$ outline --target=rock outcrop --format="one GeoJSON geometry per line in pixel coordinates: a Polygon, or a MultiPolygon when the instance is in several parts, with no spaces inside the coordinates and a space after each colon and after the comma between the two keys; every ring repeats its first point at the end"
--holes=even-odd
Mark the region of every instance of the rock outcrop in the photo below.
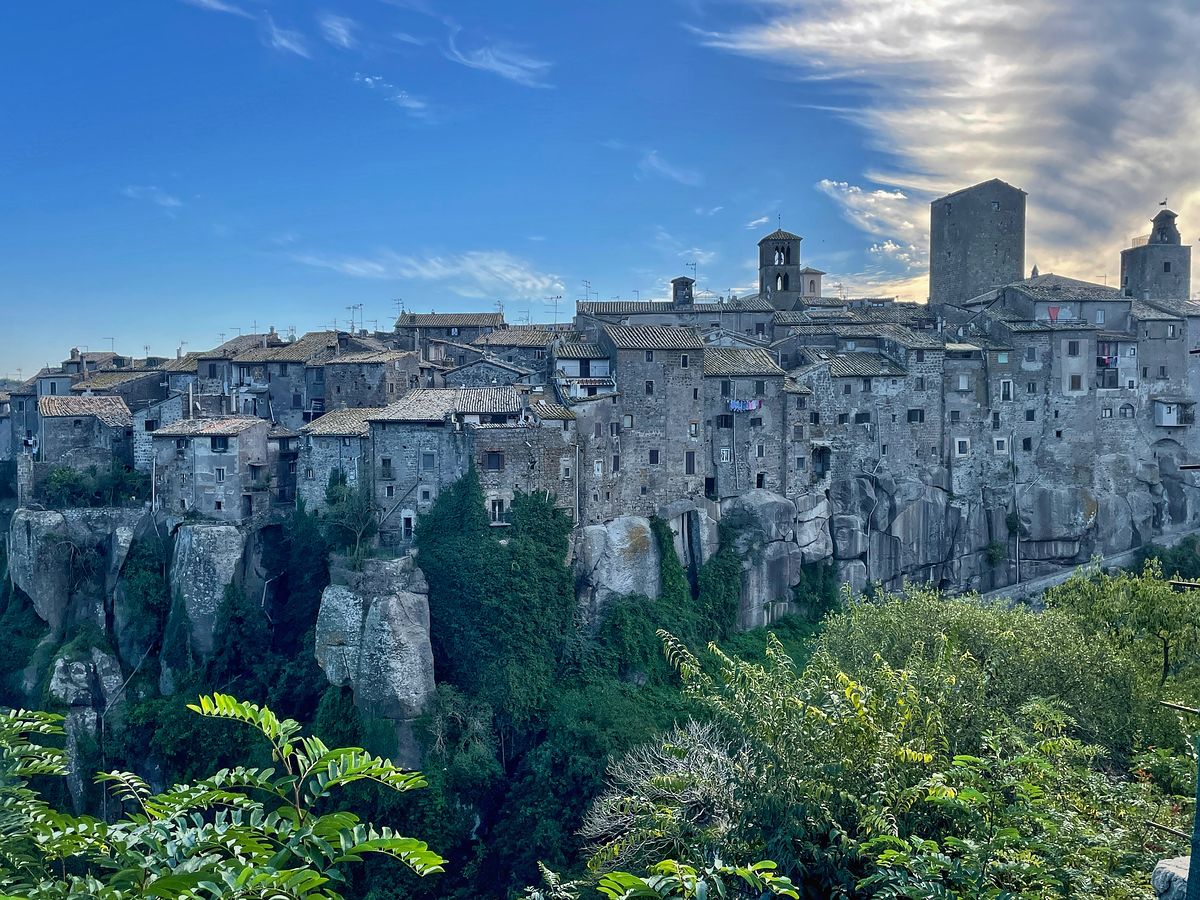
{"type": "Polygon", "coordinates": [[[49,687],[49,695],[67,708],[63,725],[65,733],[65,747],[70,765],[67,782],[75,808],[81,811],[90,781],[87,756],[89,749],[95,746],[100,728],[117,722],[121,711],[124,680],[120,665],[114,657],[99,648],[92,648],[85,653],[70,657],[60,656],[54,660],[49,687]]]}
{"type": "Polygon", "coordinates": [[[613,599],[630,594],[641,594],[656,600],[661,592],[661,560],[657,542],[648,519],[641,517],[620,517],[606,524],[586,526],[576,531],[574,553],[577,596],[587,620],[595,622],[613,599]]]}
{"type": "Polygon", "coordinates": [[[424,710],[434,690],[433,658],[429,632],[428,588],[423,574],[409,556],[396,560],[366,560],[360,572],[334,568],[332,584],[323,592],[316,628],[316,659],[331,684],[352,687],[356,706],[367,716],[391,720],[396,727],[396,760],[402,764],[416,767],[420,761],[420,748],[413,729],[414,721],[424,710]]]}
{"type": "Polygon", "coordinates": [[[1186,900],[1190,859],[1186,856],[1161,860],[1156,866],[1152,874],[1151,883],[1158,900],[1186,900]]]}
{"type": "Polygon", "coordinates": [[[246,549],[246,533],[234,526],[218,524],[186,524],[179,527],[175,535],[174,550],[170,568],[170,582],[188,620],[191,646],[203,658],[212,654],[216,620],[227,589],[243,569],[246,549]]]}

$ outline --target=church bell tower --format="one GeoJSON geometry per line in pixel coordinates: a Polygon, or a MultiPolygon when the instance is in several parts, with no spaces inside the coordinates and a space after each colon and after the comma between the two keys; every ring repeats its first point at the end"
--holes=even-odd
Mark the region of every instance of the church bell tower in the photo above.
{"type": "Polygon", "coordinates": [[[791,310],[804,294],[804,276],[800,261],[800,251],[801,237],[781,229],[768,235],[759,241],[759,290],[761,298],[768,299],[777,310],[791,310]]]}

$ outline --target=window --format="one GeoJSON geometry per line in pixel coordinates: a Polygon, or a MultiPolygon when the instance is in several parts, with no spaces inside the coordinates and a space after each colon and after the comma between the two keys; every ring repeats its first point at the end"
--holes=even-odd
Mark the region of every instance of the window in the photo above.
{"type": "Polygon", "coordinates": [[[1031,381],[1027,383],[1027,394],[1033,395],[1037,393],[1038,387],[1036,382],[1031,381]]]}
{"type": "Polygon", "coordinates": [[[1105,311],[1102,309],[1097,309],[1095,312],[1095,325],[1101,325],[1105,324],[1105,311]]]}
{"type": "Polygon", "coordinates": [[[920,391],[925,391],[925,378],[922,376],[918,376],[915,380],[915,390],[920,391]]]}
{"type": "Polygon", "coordinates": [[[428,502],[431,498],[431,491],[428,489],[422,489],[420,492],[420,499],[424,502],[428,502]]]}
{"type": "Polygon", "coordinates": [[[695,460],[696,456],[695,451],[685,451],[685,475],[695,475],[695,460]]]}
{"type": "Polygon", "coordinates": [[[485,468],[489,471],[499,471],[503,470],[505,461],[503,452],[495,451],[488,451],[485,455],[485,468]]]}
{"type": "Polygon", "coordinates": [[[689,437],[694,438],[698,437],[699,422],[689,422],[689,437]]]}
{"type": "Polygon", "coordinates": [[[390,499],[395,497],[395,486],[390,484],[385,486],[385,497],[390,499]]]}
{"type": "Polygon", "coordinates": [[[872,380],[869,378],[864,378],[862,384],[862,392],[867,393],[872,392],[872,380]]]}
{"type": "Polygon", "coordinates": [[[300,393],[297,392],[292,394],[292,398],[291,403],[292,409],[302,409],[302,398],[300,393]]]}
{"type": "Polygon", "coordinates": [[[603,465],[602,460],[594,460],[593,468],[595,477],[601,477],[603,474],[603,465]]]}
{"type": "Polygon", "coordinates": [[[649,465],[658,465],[660,457],[658,449],[650,449],[649,452],[649,465]]]}
{"type": "Polygon", "coordinates": [[[958,382],[957,391],[970,391],[970,380],[968,374],[958,374],[958,382]]]}
{"type": "Polygon", "coordinates": [[[806,467],[806,461],[805,457],[801,456],[797,456],[795,459],[795,467],[797,471],[803,471],[806,467]]]}
{"type": "Polygon", "coordinates": [[[1158,379],[1165,379],[1167,376],[1167,367],[1164,365],[1160,365],[1158,371],[1158,379]]]}
{"type": "Polygon", "coordinates": [[[955,450],[956,456],[962,457],[968,455],[970,450],[970,440],[968,439],[960,438],[955,441],[955,450]]]}
{"type": "Polygon", "coordinates": [[[1100,418],[1105,419],[1111,419],[1113,411],[1111,407],[1105,407],[1101,409],[1101,413],[1100,418]]]}
{"type": "Polygon", "coordinates": [[[765,445],[759,443],[756,447],[756,458],[764,458],[765,454],[765,445]]]}
{"type": "Polygon", "coordinates": [[[765,488],[765,473],[757,473],[756,478],[756,488],[761,489],[765,488]]]}
{"type": "Polygon", "coordinates": [[[1136,346],[1130,346],[1127,350],[1127,357],[1135,357],[1137,352],[1136,346]]]}
{"type": "Polygon", "coordinates": [[[612,465],[611,470],[614,475],[620,470],[620,456],[615,453],[612,457],[612,465]]]}
{"type": "Polygon", "coordinates": [[[224,483],[226,478],[226,469],[223,467],[217,467],[214,471],[216,483],[224,483]]]}
{"type": "Polygon", "coordinates": [[[924,350],[919,349],[915,351],[915,362],[924,362],[924,350]]]}
{"type": "Polygon", "coordinates": [[[598,438],[602,437],[602,423],[595,423],[594,428],[594,437],[598,438]]]}
{"type": "Polygon", "coordinates": [[[389,479],[393,478],[392,461],[391,457],[383,457],[380,459],[381,471],[381,477],[385,479],[389,479]]]}
{"type": "Polygon", "coordinates": [[[504,520],[504,499],[497,498],[490,501],[490,521],[494,524],[502,523],[504,520]]]}
{"type": "Polygon", "coordinates": [[[654,394],[654,380],[647,380],[645,383],[645,395],[650,396],[654,394]]]}
{"type": "Polygon", "coordinates": [[[731,448],[720,448],[720,461],[723,463],[729,463],[731,460],[731,448]]]}
{"type": "Polygon", "coordinates": [[[1001,424],[1001,418],[999,413],[994,412],[992,415],[992,430],[1000,430],[1001,424]]]}
{"type": "Polygon", "coordinates": [[[727,397],[731,396],[731,382],[728,380],[722,380],[721,385],[721,397],[727,397]]]}
{"type": "Polygon", "coordinates": [[[423,452],[421,455],[421,469],[424,471],[429,471],[434,469],[436,465],[436,457],[434,453],[430,452],[423,452]]]}
{"type": "Polygon", "coordinates": [[[762,427],[763,423],[763,419],[760,417],[752,417],[749,421],[750,427],[762,427]]]}
{"type": "Polygon", "coordinates": [[[1025,421],[1030,422],[1035,421],[1036,413],[1035,409],[1025,409],[1025,421]]]}
{"type": "Polygon", "coordinates": [[[1132,418],[1135,413],[1134,407],[1130,404],[1124,404],[1119,409],[1119,414],[1120,418],[1132,418]]]}
{"type": "Polygon", "coordinates": [[[961,418],[961,410],[950,410],[950,421],[953,423],[958,423],[961,418]]]}
{"type": "Polygon", "coordinates": [[[77,429],[81,429],[82,425],[82,419],[73,419],[73,428],[77,429]]]}
{"type": "Polygon", "coordinates": [[[305,480],[315,480],[315,473],[313,468],[309,467],[305,469],[305,480]]]}
{"type": "Polygon", "coordinates": [[[1171,266],[1172,265],[1170,261],[1164,261],[1163,268],[1164,273],[1169,273],[1172,271],[1171,266]]]}
{"type": "Polygon", "coordinates": [[[991,207],[993,211],[999,211],[1000,207],[1000,202],[994,199],[991,203],[991,207]]]}
{"type": "Polygon", "coordinates": [[[57,382],[50,382],[49,387],[49,391],[50,395],[57,395],[57,382]]]}
{"type": "Polygon", "coordinates": [[[618,423],[614,422],[609,422],[609,430],[610,436],[617,436],[619,433],[619,428],[618,423]]]}
{"type": "Polygon", "coordinates": [[[797,396],[795,405],[797,409],[805,409],[807,406],[807,398],[804,396],[797,396]]]}
{"type": "Polygon", "coordinates": [[[844,425],[848,423],[849,419],[849,414],[844,413],[837,415],[837,425],[844,425]]]}
{"type": "Polygon", "coordinates": [[[217,499],[214,504],[215,511],[223,511],[223,501],[217,499]]]}
{"type": "Polygon", "coordinates": [[[1022,439],[1022,450],[1026,452],[1032,452],[1032,437],[1026,437],[1022,439]]]}
{"type": "Polygon", "coordinates": [[[210,449],[214,452],[227,452],[228,448],[228,436],[214,436],[210,438],[210,449]]]}
{"type": "Polygon", "coordinates": [[[1176,324],[1168,324],[1167,329],[1168,332],[1167,335],[1168,338],[1176,338],[1176,324]]]}
{"type": "Polygon", "coordinates": [[[687,353],[681,354],[680,361],[680,367],[685,369],[689,367],[689,357],[687,353]]]}
{"type": "Polygon", "coordinates": [[[917,408],[907,410],[907,420],[909,424],[920,424],[924,422],[925,418],[925,413],[924,409],[917,408]]]}
{"type": "Polygon", "coordinates": [[[218,377],[217,370],[217,364],[213,363],[208,363],[208,379],[215,379],[218,377]]]}
{"type": "Polygon", "coordinates": [[[765,395],[766,391],[766,382],[762,380],[756,380],[754,383],[754,393],[759,396],[765,395]]]}
{"type": "Polygon", "coordinates": [[[1148,367],[1143,366],[1141,372],[1141,376],[1144,380],[1148,378],[1148,367]]]}
{"type": "Polygon", "coordinates": [[[1013,391],[1014,383],[1010,380],[1005,379],[1001,381],[1001,401],[1012,401],[1014,392],[1013,391]]]}
{"type": "Polygon", "coordinates": [[[284,362],[279,365],[279,375],[284,376],[288,375],[288,363],[284,362]]]}
{"type": "Polygon", "coordinates": [[[843,391],[842,391],[844,395],[849,395],[851,392],[851,386],[848,382],[843,385],[843,391]]]}
{"type": "Polygon", "coordinates": [[[886,456],[888,451],[888,444],[881,444],[881,456],[886,456]]]}
{"type": "Polygon", "coordinates": [[[1079,356],[1079,340],[1069,340],[1067,343],[1067,355],[1071,357],[1075,357],[1079,356]]]}
{"type": "Polygon", "coordinates": [[[450,336],[459,336],[459,327],[450,327],[449,332],[450,336]]]}
{"type": "Polygon", "coordinates": [[[1077,374],[1072,374],[1070,377],[1070,391],[1082,391],[1082,376],[1077,374]]]}
{"type": "Polygon", "coordinates": [[[1007,452],[1007,440],[1004,438],[996,438],[994,441],[994,452],[999,453],[1003,453],[1007,452]]]}
{"type": "Polygon", "coordinates": [[[654,361],[654,352],[651,350],[645,350],[645,362],[650,363],[654,361]]]}
{"type": "Polygon", "coordinates": [[[997,364],[1007,364],[1009,361],[1009,353],[1001,351],[997,355],[997,364]]]}
{"type": "Polygon", "coordinates": [[[1060,439],[1061,440],[1063,434],[1062,430],[1057,430],[1056,429],[1055,434],[1056,439],[1060,439]]]}
{"type": "Polygon", "coordinates": [[[717,427],[723,429],[729,429],[733,427],[733,416],[730,414],[724,414],[717,417],[717,427]]]}
{"type": "Polygon", "coordinates": [[[856,412],[854,419],[855,424],[869,424],[871,421],[871,413],[868,411],[864,411],[860,412],[856,412]]]}
{"type": "Polygon", "coordinates": [[[819,426],[820,422],[820,415],[819,411],[810,411],[809,420],[811,425],[815,426],[819,426]]]}
{"type": "Polygon", "coordinates": [[[792,439],[795,440],[802,440],[804,436],[804,428],[802,424],[793,424],[792,439]]]}

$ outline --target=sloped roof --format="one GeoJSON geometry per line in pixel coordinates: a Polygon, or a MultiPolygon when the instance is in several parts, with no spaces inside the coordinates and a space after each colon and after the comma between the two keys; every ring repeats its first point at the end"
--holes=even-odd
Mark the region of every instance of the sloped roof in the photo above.
{"type": "Polygon", "coordinates": [[[1200,301],[1177,299],[1149,299],[1141,302],[1167,312],[1172,313],[1179,317],[1200,316],[1200,301]]]}
{"type": "Polygon", "coordinates": [[[266,426],[271,424],[265,419],[247,416],[227,416],[216,418],[202,418],[181,420],[161,427],[152,433],[152,437],[159,438],[236,436],[256,426],[266,426]]]}
{"type": "Polygon", "coordinates": [[[1047,301],[1058,300],[1087,300],[1092,299],[1115,300],[1124,299],[1121,291],[1117,288],[1062,276],[1051,273],[1047,273],[1015,283],[1009,286],[1037,300],[1047,301]]]}
{"type": "Polygon", "coordinates": [[[595,343],[583,342],[567,342],[557,346],[554,351],[556,359],[607,359],[607,353],[595,343]]]}
{"type": "Polygon", "coordinates": [[[656,325],[645,325],[629,326],[609,325],[603,330],[617,349],[659,349],[698,350],[703,348],[704,344],[694,329],[685,327],[656,325]]]}
{"type": "Polygon", "coordinates": [[[38,404],[39,415],[45,418],[71,418],[94,417],[105,425],[113,427],[130,427],[132,423],[132,415],[122,398],[110,396],[46,396],[40,398],[38,404]]]}
{"type": "Polygon", "coordinates": [[[761,244],[768,241],[779,240],[803,240],[800,236],[794,234],[786,231],[780,228],[761,239],[758,243],[761,244]]]}
{"type": "Polygon", "coordinates": [[[370,416],[369,421],[442,421],[455,411],[455,401],[458,391],[454,388],[417,388],[407,392],[396,402],[370,416]]]}
{"type": "Polygon", "coordinates": [[[368,421],[382,413],[385,408],[377,407],[366,407],[364,408],[341,408],[332,410],[300,428],[302,434],[316,436],[341,436],[368,437],[368,421]]]}
{"type": "Polygon", "coordinates": [[[785,373],[778,365],[770,353],[760,348],[748,348],[707,346],[704,350],[703,371],[704,376],[723,376],[728,377],[753,376],[782,377],[785,373]]]}
{"type": "Polygon", "coordinates": [[[859,352],[830,353],[818,351],[809,351],[809,355],[814,361],[808,368],[828,364],[831,377],[895,377],[905,375],[905,370],[885,357],[873,353],[859,352]]]}
{"type": "Polygon", "coordinates": [[[320,362],[336,355],[339,342],[339,333],[334,331],[309,332],[293,342],[276,346],[259,347],[242,352],[233,357],[234,362],[239,364],[250,363],[275,362],[299,363],[320,362]]]}
{"type": "Polygon", "coordinates": [[[283,339],[275,332],[264,333],[239,335],[226,341],[213,349],[196,353],[197,358],[209,359],[218,358],[231,358],[241,353],[258,348],[284,345],[283,339]]]}
{"type": "Polygon", "coordinates": [[[157,377],[158,373],[154,370],[135,370],[131,371],[118,371],[100,372],[85,380],[75,383],[71,388],[72,392],[78,393],[111,390],[125,384],[152,377],[157,377]]]}
{"type": "Polygon", "coordinates": [[[483,355],[471,361],[450,369],[446,374],[477,366],[488,365],[507,370],[516,374],[524,376],[533,374],[534,370],[513,364],[490,355],[483,355]]]}
{"type": "Polygon", "coordinates": [[[527,328],[509,328],[480,335],[471,343],[475,346],[492,346],[546,348],[557,338],[561,336],[552,332],[527,328]]]}
{"type": "Polygon", "coordinates": [[[402,351],[385,349],[346,353],[334,356],[325,361],[325,365],[347,365],[384,364],[401,360],[407,358],[416,358],[417,354],[413,351],[402,351]]]}
{"type": "Polygon", "coordinates": [[[404,313],[396,320],[396,328],[415,327],[432,327],[436,328],[457,327],[482,327],[505,328],[503,314],[499,312],[465,312],[463,313],[404,313]]]}
{"type": "Polygon", "coordinates": [[[523,409],[523,402],[515,388],[509,385],[482,387],[460,387],[454,402],[457,412],[465,414],[517,414],[523,409]]]}
{"type": "Polygon", "coordinates": [[[201,356],[201,353],[188,353],[180,357],[169,359],[158,367],[159,371],[174,373],[194,373],[198,371],[198,361],[201,356]]]}
{"type": "Polygon", "coordinates": [[[542,420],[574,420],[576,416],[572,410],[562,404],[544,399],[538,399],[530,404],[531,411],[542,420]]]}
{"type": "Polygon", "coordinates": [[[975,190],[982,187],[993,184],[997,184],[1022,194],[1026,192],[998,178],[992,178],[967,187],[961,188],[944,195],[936,200],[942,200],[975,190]]]}
{"type": "Polygon", "coordinates": [[[1176,321],[1183,318],[1175,313],[1165,311],[1152,304],[1138,300],[1132,300],[1130,310],[1131,314],[1140,321],[1176,321]]]}

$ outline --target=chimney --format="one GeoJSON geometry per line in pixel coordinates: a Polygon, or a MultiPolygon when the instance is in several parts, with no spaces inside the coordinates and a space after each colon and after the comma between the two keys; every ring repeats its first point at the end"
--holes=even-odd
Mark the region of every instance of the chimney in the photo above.
{"type": "Polygon", "coordinates": [[[78,348],[72,348],[70,351],[70,359],[77,362],[80,358],[80,352],[78,348]]]}
{"type": "Polygon", "coordinates": [[[181,359],[182,357],[182,347],[180,346],[181,347],[177,347],[176,354],[176,359],[181,359]]]}

